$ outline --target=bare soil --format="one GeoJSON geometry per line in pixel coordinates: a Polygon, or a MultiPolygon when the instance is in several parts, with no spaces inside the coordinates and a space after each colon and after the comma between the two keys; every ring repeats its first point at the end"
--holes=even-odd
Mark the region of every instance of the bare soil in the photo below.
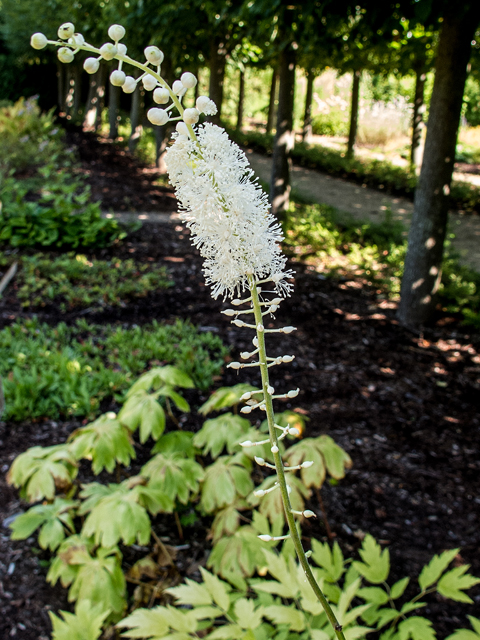
{"type": "MultiPolygon", "coordinates": [[[[480,423],[478,412],[480,393],[480,337],[460,327],[456,319],[439,316],[434,325],[418,335],[397,325],[394,305],[360,280],[330,280],[298,262],[290,263],[295,272],[295,293],[280,308],[277,322],[297,326],[299,331],[270,342],[271,354],[295,353],[294,363],[276,368],[273,381],[279,392],[298,386],[302,392],[288,408],[300,409],[309,419],[306,436],[328,434],[352,456],[353,467],[339,484],[326,483],[322,489],[324,513],[315,493],[308,506],[320,516],[303,527],[306,545],[311,536],[327,540],[327,523],[346,554],[354,553],[367,531],[391,548],[393,580],[408,575],[414,578],[433,554],[449,548],[460,548],[458,560],[471,563],[473,573],[480,576],[480,423]]],[[[34,423],[0,423],[0,637],[34,640],[49,638],[48,610],[71,609],[62,587],[50,588],[45,582],[49,556],[38,549],[34,538],[21,542],[10,542],[7,525],[10,517],[27,507],[18,500],[17,492],[6,485],[4,475],[15,457],[29,446],[58,444],[80,423],[76,421],[53,422],[47,419],[34,423]]],[[[122,256],[167,265],[172,272],[176,287],[152,293],[145,299],[86,318],[90,321],[128,325],[185,318],[221,336],[231,348],[234,359],[251,344],[250,331],[234,327],[219,312],[223,303],[212,301],[203,280],[200,256],[190,246],[188,233],[182,225],[148,223],[121,244],[95,253],[91,257],[122,256]]],[[[100,145],[91,137],[79,138],[84,170],[95,191],[100,189],[105,207],[117,207],[118,188],[140,210],[147,210],[150,195],[173,202],[171,191],[157,188],[143,168],[126,154],[118,156],[114,147],[100,145]],[[110,169],[118,174],[113,189],[103,177],[110,169]],[[136,180],[127,188],[132,170],[136,170],[136,180]]],[[[177,576],[186,574],[196,577],[198,565],[205,562],[209,543],[204,541],[205,520],[185,529],[182,541],[173,522],[156,518],[155,529],[165,542],[177,548],[177,576]]],[[[423,613],[432,619],[441,639],[460,626],[469,626],[465,615],[479,613],[480,591],[478,587],[470,592],[476,603],[470,607],[445,602],[442,598],[431,596],[423,613]]],[[[19,306],[14,282],[0,301],[0,327],[28,314],[19,306]]],[[[76,321],[76,313],[62,314],[54,305],[38,314],[48,323],[76,321]]],[[[248,380],[258,385],[254,372],[238,375],[226,368],[218,387],[248,380]]],[[[188,418],[188,428],[196,430],[202,422],[195,414],[188,418]]],[[[195,407],[207,397],[195,393],[190,399],[195,407]]],[[[149,450],[138,449],[140,461],[149,450]]]]}

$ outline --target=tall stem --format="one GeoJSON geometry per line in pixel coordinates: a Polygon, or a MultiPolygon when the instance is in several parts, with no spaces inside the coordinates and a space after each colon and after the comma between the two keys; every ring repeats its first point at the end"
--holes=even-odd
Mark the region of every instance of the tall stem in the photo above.
{"type": "Polygon", "coordinates": [[[334,630],[338,640],[346,640],[342,629],[325,596],[317,583],[307,559],[296,524],[289,497],[284,467],[278,447],[278,439],[276,433],[272,397],[267,391],[270,386],[265,343],[265,334],[263,330],[259,330],[259,326],[263,328],[262,312],[256,283],[253,276],[249,276],[249,285],[254,313],[258,343],[260,368],[262,381],[262,386],[270,439],[272,445],[274,461],[279,485],[284,506],[285,514],[290,533],[298,558],[308,580],[316,596],[320,602],[334,630]]]}

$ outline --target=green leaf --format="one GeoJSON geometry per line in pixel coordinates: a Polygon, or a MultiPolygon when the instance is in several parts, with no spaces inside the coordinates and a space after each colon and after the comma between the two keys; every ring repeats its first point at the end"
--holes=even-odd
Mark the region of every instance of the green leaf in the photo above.
{"type": "Polygon", "coordinates": [[[354,568],[370,582],[374,584],[379,584],[385,582],[388,576],[390,569],[389,552],[386,548],[383,553],[380,546],[371,535],[367,535],[364,539],[362,546],[359,552],[363,562],[355,561],[353,564],[354,568]]]}
{"type": "MultiPolygon", "coordinates": [[[[259,511],[269,519],[272,524],[277,526],[284,523],[284,510],[281,492],[279,488],[261,497],[251,494],[248,498],[248,502],[254,506],[259,505],[259,511]]],[[[292,474],[288,474],[287,479],[287,483],[290,487],[291,491],[289,495],[292,508],[298,511],[303,511],[305,506],[305,499],[309,498],[311,493],[304,485],[301,480],[292,474]]],[[[264,481],[257,489],[266,491],[272,487],[276,481],[276,476],[269,476],[264,481]]]]}
{"type": "Polygon", "coordinates": [[[290,607],[279,605],[266,606],[264,610],[264,615],[276,624],[287,624],[292,631],[303,631],[305,627],[305,616],[302,611],[297,610],[294,606],[290,607]]]}
{"type": "Polygon", "coordinates": [[[452,569],[441,577],[437,585],[437,591],[443,596],[458,602],[473,603],[472,599],[464,593],[464,590],[468,589],[480,583],[480,579],[466,573],[470,567],[470,565],[462,565],[452,569]]]}
{"type": "Polygon", "coordinates": [[[22,490],[22,497],[26,496],[29,502],[36,502],[43,499],[53,500],[56,490],[64,491],[70,488],[78,472],[78,465],[72,452],[66,444],[47,447],[33,447],[18,456],[13,463],[7,475],[7,482],[22,490]]]}
{"type": "Polygon", "coordinates": [[[432,623],[425,618],[417,616],[413,616],[399,623],[397,634],[399,640],[435,640],[436,636],[435,632],[432,627],[432,623]]]}
{"type": "Polygon", "coordinates": [[[110,474],[114,470],[116,461],[128,467],[132,458],[135,458],[135,452],[132,445],[129,430],[123,426],[113,413],[107,413],[85,427],[76,430],[69,437],[70,447],[74,455],[78,459],[87,457],[92,459],[92,470],[97,476],[105,467],[110,474]]]}
{"type": "Polygon", "coordinates": [[[212,597],[214,602],[222,609],[227,612],[230,607],[230,597],[229,599],[230,586],[213,574],[209,572],[202,567],[200,567],[201,574],[206,588],[212,597]]]}
{"type": "Polygon", "coordinates": [[[166,419],[164,410],[153,395],[150,395],[141,390],[129,397],[118,415],[118,420],[132,431],[140,427],[140,440],[143,444],[150,436],[156,440],[161,436],[165,428],[166,419]]]}
{"type": "Polygon", "coordinates": [[[191,605],[195,606],[204,605],[211,605],[213,602],[213,597],[205,586],[204,584],[200,584],[190,579],[186,579],[184,584],[164,590],[177,599],[179,604],[184,605],[191,605]]]}
{"type": "Polygon", "coordinates": [[[127,398],[141,390],[147,391],[153,388],[156,390],[165,384],[173,387],[194,388],[194,383],[188,375],[176,367],[169,365],[162,367],[156,367],[151,369],[140,377],[132,386],[127,393],[127,398]]]}
{"type": "Polygon", "coordinates": [[[193,443],[194,432],[182,431],[174,431],[167,434],[164,434],[156,443],[152,449],[152,453],[177,453],[182,454],[183,457],[194,458],[195,456],[195,449],[193,443]]]}
{"type": "Polygon", "coordinates": [[[52,504],[43,504],[35,506],[30,509],[25,513],[17,517],[10,526],[12,531],[11,540],[27,539],[38,527],[41,527],[38,540],[40,546],[44,549],[48,548],[53,552],[61,543],[65,537],[65,531],[74,532],[74,526],[71,512],[78,506],[78,502],[59,498],[56,498],[52,504]]]}
{"type": "Polygon", "coordinates": [[[312,466],[301,470],[301,474],[302,480],[306,487],[310,487],[314,486],[320,488],[323,484],[327,470],[333,478],[340,479],[344,477],[346,468],[351,467],[352,463],[349,455],[328,436],[324,435],[315,438],[307,438],[294,445],[287,450],[284,456],[289,465],[296,466],[306,461],[311,461],[315,463],[312,466]]]}
{"type": "Polygon", "coordinates": [[[232,504],[240,497],[245,497],[253,490],[253,483],[250,476],[250,464],[247,458],[238,453],[235,457],[225,456],[218,458],[216,462],[211,465],[206,469],[204,482],[201,491],[201,508],[207,513],[211,513],[219,509],[232,504]]]}
{"type": "Polygon", "coordinates": [[[214,544],[223,537],[226,536],[230,536],[240,527],[240,514],[237,508],[247,508],[248,506],[245,501],[237,501],[237,502],[218,511],[211,526],[211,532],[214,544]]]}
{"type": "Polygon", "coordinates": [[[82,600],[77,603],[74,614],[60,610],[63,620],[51,612],[49,614],[53,630],[52,640],[98,640],[102,632],[102,627],[105,620],[109,613],[108,611],[104,611],[101,605],[94,605],[88,600],[82,600]]]}
{"type": "Polygon", "coordinates": [[[240,598],[235,602],[234,611],[238,623],[241,628],[246,630],[249,629],[256,629],[262,623],[263,607],[259,606],[256,610],[255,603],[250,599],[240,598]]]}
{"type": "Polygon", "coordinates": [[[192,611],[183,611],[170,606],[165,607],[160,606],[150,609],[138,609],[117,624],[117,628],[126,628],[130,630],[123,632],[121,637],[154,640],[165,638],[181,640],[183,639],[190,640],[191,636],[197,629],[198,623],[192,611]]]}
{"type": "Polygon", "coordinates": [[[393,600],[397,599],[402,596],[405,590],[409,583],[410,578],[406,577],[396,582],[391,588],[390,592],[390,596],[393,600]]]}
{"type": "Polygon", "coordinates": [[[423,568],[419,576],[418,581],[422,592],[435,583],[458,553],[459,549],[455,549],[446,551],[439,555],[434,555],[430,562],[425,566],[423,568]]]}
{"type": "Polygon", "coordinates": [[[359,589],[358,596],[362,598],[367,602],[378,605],[386,604],[389,600],[389,596],[383,588],[377,587],[368,587],[359,589]]]}
{"type": "Polygon", "coordinates": [[[453,634],[447,637],[446,640],[480,640],[480,619],[476,618],[472,616],[468,616],[471,624],[475,631],[464,629],[460,629],[456,630],[453,634]]]}
{"type": "Polygon", "coordinates": [[[328,543],[321,543],[313,538],[312,541],[312,557],[316,564],[326,571],[326,579],[332,582],[337,582],[341,577],[344,571],[344,560],[342,552],[337,542],[335,542],[332,550],[328,543]]]}
{"type": "Polygon", "coordinates": [[[183,504],[187,504],[192,497],[198,493],[200,485],[199,483],[204,479],[205,473],[203,469],[195,460],[185,457],[182,453],[172,452],[167,452],[163,453],[159,453],[155,456],[145,465],[141,468],[141,475],[150,480],[149,486],[162,491],[172,504],[177,499],[183,504]]]}
{"type": "Polygon", "coordinates": [[[224,408],[239,404],[242,395],[247,392],[257,391],[257,388],[245,383],[241,383],[231,387],[223,387],[216,390],[204,404],[198,410],[203,416],[213,411],[218,411],[224,408]]]}
{"type": "Polygon", "coordinates": [[[195,447],[200,448],[204,455],[211,454],[212,458],[217,458],[225,447],[230,454],[241,449],[238,443],[242,440],[251,427],[250,422],[244,418],[236,416],[231,413],[227,413],[205,422],[194,438],[194,443],[195,447]]]}

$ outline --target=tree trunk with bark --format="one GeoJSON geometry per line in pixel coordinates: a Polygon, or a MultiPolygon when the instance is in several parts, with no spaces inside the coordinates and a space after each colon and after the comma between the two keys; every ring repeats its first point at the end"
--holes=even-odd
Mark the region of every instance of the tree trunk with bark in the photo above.
{"type": "Polygon", "coordinates": [[[311,143],[312,139],[312,111],[313,89],[315,78],[315,76],[312,71],[307,71],[306,76],[307,82],[305,103],[304,118],[302,134],[302,141],[305,143],[311,143]]]}
{"type": "Polygon", "coordinates": [[[423,66],[416,70],[415,94],[414,99],[412,125],[412,138],[410,158],[411,168],[420,167],[423,153],[422,144],[423,130],[425,125],[423,118],[425,110],[424,98],[424,94],[426,78],[426,72],[423,66]]]}
{"type": "Polygon", "coordinates": [[[239,94],[237,108],[237,130],[241,131],[243,127],[244,100],[245,90],[245,71],[240,69],[239,82],[239,94]]]}
{"type": "Polygon", "coordinates": [[[292,43],[288,43],[283,50],[280,57],[279,84],[279,94],[275,137],[272,161],[272,170],[270,188],[270,199],[273,214],[282,220],[289,205],[291,160],[290,153],[294,145],[293,117],[294,99],[296,54],[292,43]]]}
{"type": "Polygon", "coordinates": [[[270,88],[269,99],[269,104],[267,122],[266,129],[266,133],[270,134],[272,131],[275,119],[276,107],[276,93],[278,76],[278,72],[276,68],[273,68],[270,88]]]}
{"type": "Polygon", "coordinates": [[[471,42],[480,18],[480,4],[469,2],[463,5],[451,4],[444,15],[437,53],[435,78],[430,107],[423,163],[414,201],[414,211],[410,231],[398,315],[400,322],[405,325],[415,327],[425,323],[432,317],[436,303],[436,296],[441,279],[443,252],[448,216],[448,199],[454,164],[455,150],[468,63],[471,53],[471,42]]]}
{"type": "Polygon", "coordinates": [[[220,124],[224,89],[224,81],[226,61],[226,49],[224,40],[218,37],[214,37],[211,41],[210,46],[210,68],[209,91],[209,96],[215,103],[217,107],[217,115],[209,117],[209,120],[215,124],[220,124]]]}
{"type": "Polygon", "coordinates": [[[355,70],[353,73],[351,104],[350,121],[348,142],[347,149],[347,158],[352,158],[354,154],[357,134],[358,124],[359,100],[361,74],[361,70],[355,70]]]}

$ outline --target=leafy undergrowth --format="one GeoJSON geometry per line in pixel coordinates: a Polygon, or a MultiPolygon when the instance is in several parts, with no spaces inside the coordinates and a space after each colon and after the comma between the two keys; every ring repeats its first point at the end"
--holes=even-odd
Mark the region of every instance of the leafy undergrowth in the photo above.
{"type": "Polygon", "coordinates": [[[78,309],[92,308],[96,311],[106,307],[124,306],[126,302],[136,298],[145,297],[148,293],[157,289],[164,289],[173,285],[166,268],[136,263],[132,260],[89,260],[85,255],[70,253],[61,256],[51,257],[40,254],[22,257],[20,271],[17,277],[20,286],[17,294],[23,307],[37,308],[46,306],[55,301],[62,311],[78,309]]]}
{"type": "Polygon", "coordinates": [[[203,390],[211,385],[213,377],[219,374],[227,352],[220,339],[208,332],[200,333],[190,323],[179,320],[174,325],[163,325],[156,322],[142,327],[123,328],[106,325],[91,325],[82,319],[72,326],[61,323],[54,328],[33,319],[16,323],[0,331],[0,375],[3,379],[6,407],[3,419],[13,420],[36,419],[44,417],[57,418],[61,416],[90,416],[97,410],[104,399],[111,398],[126,389],[133,378],[154,363],[170,363],[181,367],[194,381],[203,390]]]}
{"type": "MultiPolygon", "coordinates": [[[[386,161],[361,159],[357,158],[347,158],[344,153],[317,145],[309,145],[302,143],[296,143],[291,155],[294,162],[309,168],[322,170],[332,175],[342,177],[393,193],[412,197],[417,183],[417,176],[413,171],[392,164],[386,161]]],[[[454,181],[451,186],[450,197],[451,206],[458,209],[468,211],[480,212],[480,188],[470,183],[454,181]]],[[[239,132],[235,130],[229,130],[229,135],[240,145],[250,147],[262,153],[272,154],[274,139],[273,135],[256,132],[239,132]]]]}

